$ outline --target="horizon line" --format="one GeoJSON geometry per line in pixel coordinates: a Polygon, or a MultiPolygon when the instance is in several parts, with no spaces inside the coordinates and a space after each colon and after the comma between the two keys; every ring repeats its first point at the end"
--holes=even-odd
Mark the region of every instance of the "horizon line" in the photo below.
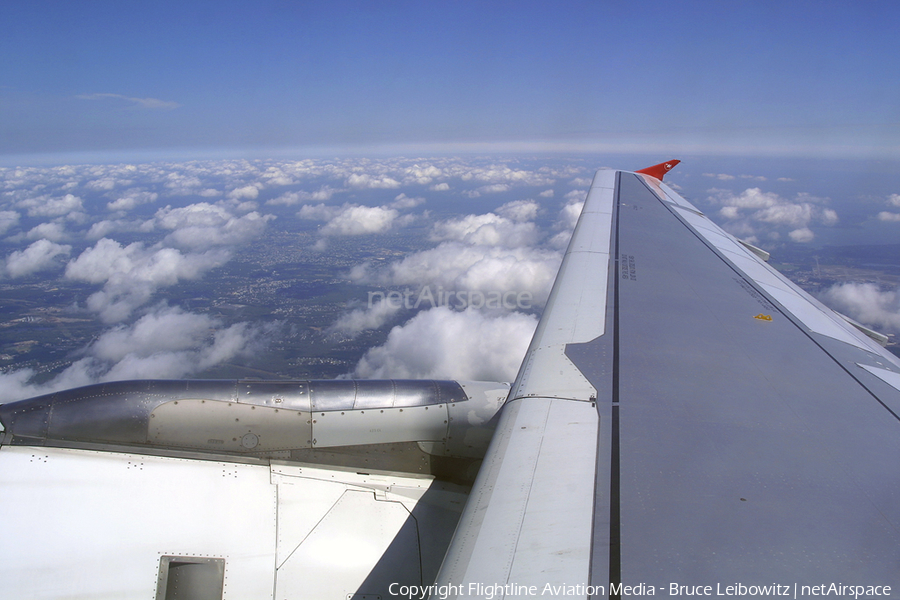
{"type": "Polygon", "coordinates": [[[0,168],[7,168],[83,164],[102,164],[164,162],[182,162],[198,160],[320,158],[376,156],[380,157],[470,155],[486,154],[495,155],[547,154],[552,155],[580,154],[585,155],[598,154],[649,155],[770,157],[774,158],[872,160],[900,160],[900,146],[853,146],[838,144],[825,145],[745,144],[648,142],[613,142],[557,140],[426,142],[316,144],[289,146],[250,146],[242,148],[232,147],[189,147],[77,150],[42,152],[24,152],[0,154],[0,168]]]}

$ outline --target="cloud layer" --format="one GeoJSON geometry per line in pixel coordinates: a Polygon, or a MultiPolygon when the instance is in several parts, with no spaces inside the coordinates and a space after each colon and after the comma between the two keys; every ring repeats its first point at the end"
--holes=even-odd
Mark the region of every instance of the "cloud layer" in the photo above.
{"type": "Polygon", "coordinates": [[[189,313],[179,308],[159,305],[130,325],[120,325],[107,330],[80,352],[81,356],[63,371],[50,380],[42,383],[34,383],[35,370],[25,369],[0,374],[0,391],[3,403],[78,386],[107,381],[149,378],[183,378],[238,357],[259,352],[278,335],[279,323],[253,324],[242,322],[225,327],[220,320],[204,315],[189,313]]]}
{"type": "Polygon", "coordinates": [[[809,226],[815,224],[830,226],[837,224],[839,220],[837,212],[827,206],[829,200],[815,197],[808,194],[798,194],[794,200],[788,200],[772,192],[765,192],[758,188],[749,188],[738,194],[727,190],[713,190],[707,200],[719,207],[718,214],[724,221],[722,226],[731,233],[748,241],[758,243],[763,239],[770,241],[776,241],[787,235],[791,241],[803,243],[812,241],[816,236],[809,226]]]}
{"type": "Polygon", "coordinates": [[[87,297],[87,308],[99,314],[105,323],[114,323],[126,320],[134,310],[148,302],[159,288],[174,285],[180,281],[199,278],[208,270],[222,265],[230,259],[230,253],[223,249],[210,250],[205,252],[184,254],[177,249],[164,247],[146,248],[140,241],[124,246],[111,239],[103,238],[92,247],[88,248],[66,266],[65,275],[69,279],[103,284],[103,288],[87,297]]]}
{"type": "MultiPolygon", "coordinates": [[[[596,161],[501,160],[417,157],[373,159],[229,160],[170,163],[0,168],[0,275],[6,283],[78,288],[74,304],[65,308],[99,321],[92,341],[45,385],[31,383],[36,371],[8,369],[1,380],[21,393],[120,377],[183,377],[244,355],[266,335],[269,325],[241,321],[210,309],[198,312],[176,303],[180,291],[206,278],[228,273],[258,242],[281,235],[285,252],[253,265],[263,279],[295,258],[289,246],[304,243],[321,268],[315,275],[324,287],[338,282],[354,298],[340,315],[332,309],[308,339],[361,357],[350,373],[361,377],[444,377],[511,380],[527,346],[583,204],[596,161]],[[480,295],[528,299],[519,305],[464,302],[480,295]],[[399,306],[384,300],[392,293],[402,298],[429,299],[416,306],[399,306]],[[360,339],[376,340],[366,352],[359,348],[360,339]]],[[[715,189],[706,192],[707,212],[737,237],[765,243],[811,243],[824,229],[842,222],[832,200],[788,189],[785,178],[710,173],[697,179],[735,190],[715,189]]],[[[859,287],[829,291],[828,302],[846,302],[849,315],[885,328],[891,321],[893,292],[859,287]]],[[[873,222],[900,222],[900,194],[884,195],[868,218],[873,222]]],[[[106,95],[89,99],[151,107],[134,98],[106,95]]]]}

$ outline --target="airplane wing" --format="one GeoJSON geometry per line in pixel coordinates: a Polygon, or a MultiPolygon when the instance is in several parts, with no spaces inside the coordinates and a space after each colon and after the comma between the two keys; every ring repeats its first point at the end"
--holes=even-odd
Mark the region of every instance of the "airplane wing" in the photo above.
{"type": "Polygon", "coordinates": [[[533,341],[513,385],[467,382],[336,381],[122,382],[96,385],[0,406],[0,514],[4,514],[0,555],[0,596],[12,598],[278,598],[612,597],[640,595],[892,596],[900,584],[900,362],[876,342],[882,337],[831,312],[766,265],[764,252],[729,236],[661,181],[674,160],[639,172],[600,170],[596,175],[533,341]]]}
{"type": "Polygon", "coordinates": [[[900,362],[860,329],[820,304],[763,262],[764,253],[731,237],[661,181],[672,161],[637,173],[603,170],[596,174],[542,319],[515,382],[441,570],[436,588],[454,597],[605,596],[638,595],[815,595],[819,594],[889,596],[900,589],[900,362]]]}

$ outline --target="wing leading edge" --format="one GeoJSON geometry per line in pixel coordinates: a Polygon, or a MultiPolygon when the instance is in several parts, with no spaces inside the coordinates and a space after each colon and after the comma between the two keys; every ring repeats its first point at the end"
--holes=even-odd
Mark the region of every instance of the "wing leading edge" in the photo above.
{"type": "Polygon", "coordinates": [[[670,584],[693,586],[768,585],[813,586],[827,584],[900,587],[900,362],[864,334],[800,290],[650,173],[599,171],[593,183],[543,317],[509,398],[437,582],[465,598],[483,585],[499,585],[508,598],[567,588],[578,595],[617,596],[625,584],[668,594],[670,584]]]}
{"type": "Polygon", "coordinates": [[[607,396],[611,381],[590,381],[592,371],[579,369],[567,354],[570,346],[607,338],[608,291],[611,282],[610,249],[617,172],[603,170],[595,176],[541,320],[515,382],[438,579],[438,589],[455,591],[460,596],[479,595],[479,586],[500,585],[513,598],[523,588],[586,584],[590,577],[594,536],[608,536],[608,521],[596,505],[608,505],[608,494],[594,482],[608,480],[608,461],[600,464],[598,443],[609,444],[609,423],[597,406],[609,409],[608,403],[596,401],[607,396]]]}

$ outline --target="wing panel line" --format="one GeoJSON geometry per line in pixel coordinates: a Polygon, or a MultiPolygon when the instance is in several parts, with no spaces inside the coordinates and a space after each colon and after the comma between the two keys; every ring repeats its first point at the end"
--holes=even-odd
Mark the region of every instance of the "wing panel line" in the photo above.
{"type": "Polygon", "coordinates": [[[612,593],[613,584],[621,584],[621,548],[620,525],[620,471],[619,448],[619,303],[620,272],[619,223],[621,192],[620,184],[622,173],[616,173],[615,222],[614,228],[615,236],[615,267],[611,275],[614,279],[613,342],[612,393],[611,403],[610,497],[609,569],[610,600],[618,600],[621,595],[612,593]]]}

